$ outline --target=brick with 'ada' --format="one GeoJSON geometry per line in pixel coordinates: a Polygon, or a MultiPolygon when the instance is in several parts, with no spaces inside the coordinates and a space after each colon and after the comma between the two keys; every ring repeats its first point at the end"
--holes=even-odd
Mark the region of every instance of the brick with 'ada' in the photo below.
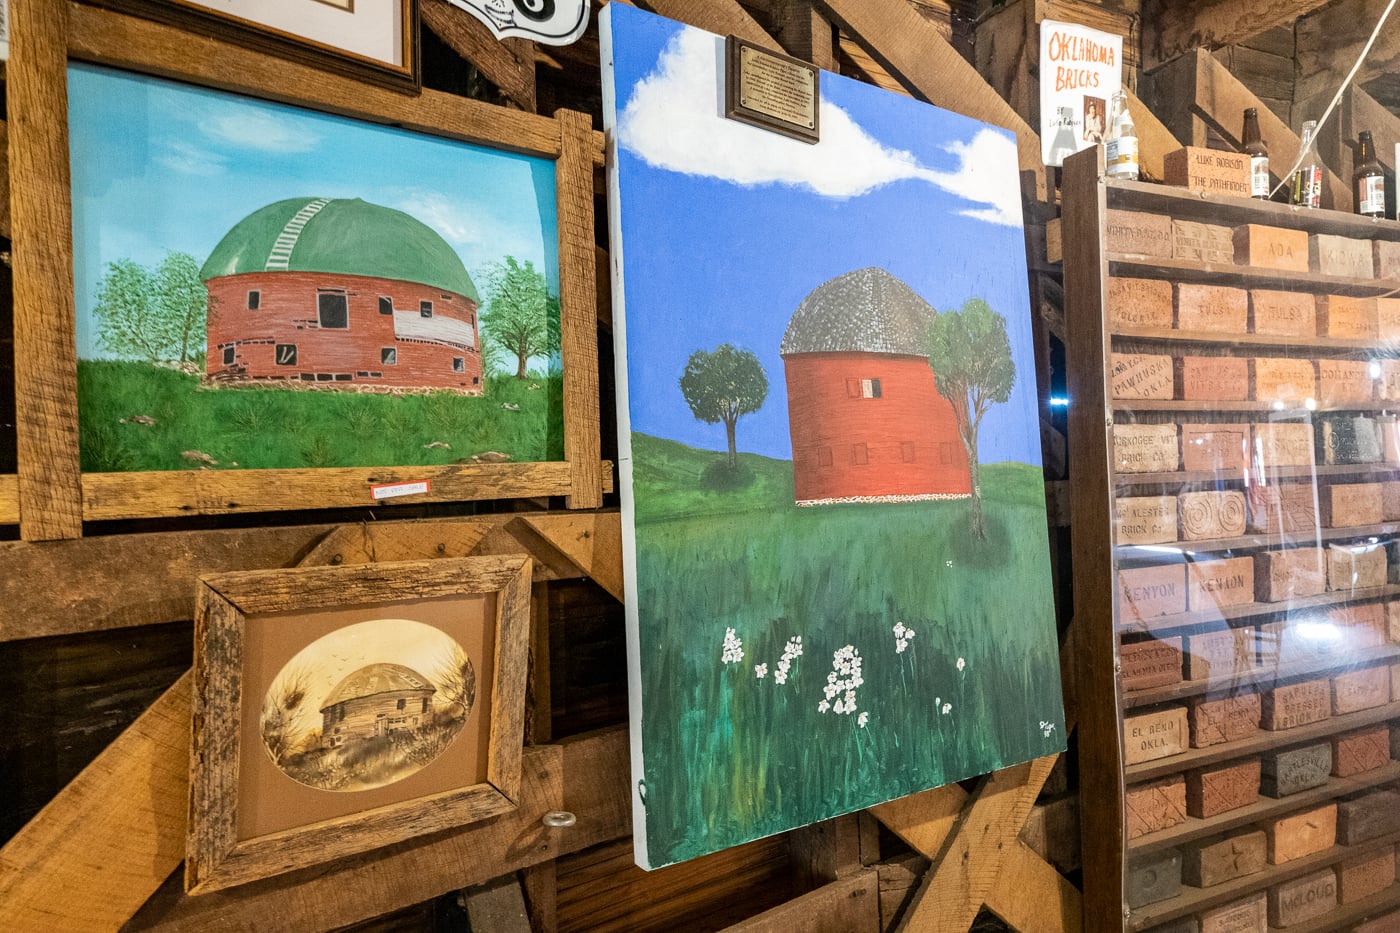
{"type": "Polygon", "coordinates": [[[1325,554],[1321,548],[1312,547],[1273,551],[1260,551],[1255,554],[1255,599],[1260,602],[1275,602],[1318,595],[1326,591],[1327,576],[1325,554]]]}
{"type": "Polygon", "coordinates": [[[1337,842],[1343,845],[1354,845],[1400,830],[1400,792],[1393,790],[1375,790],[1347,797],[1337,804],[1337,842]]]}
{"type": "Polygon", "coordinates": [[[1177,424],[1138,424],[1116,423],[1113,428],[1113,449],[1115,470],[1121,473],[1162,472],[1176,471],[1179,463],[1177,424]]]}
{"type": "Polygon", "coordinates": [[[1340,591],[1354,589],[1363,589],[1382,586],[1387,582],[1387,563],[1385,546],[1378,544],[1334,545],[1328,547],[1328,587],[1330,591],[1340,591]]]}
{"type": "Polygon", "coordinates": [[[1335,872],[1329,867],[1294,880],[1280,883],[1269,891],[1269,923],[1275,927],[1285,927],[1323,916],[1333,910],[1337,903],[1337,886],[1335,872]]]}
{"type": "Polygon", "coordinates": [[[1182,680],[1182,637],[1155,639],[1122,645],[1119,653],[1122,690],[1138,690],[1175,684],[1182,680]]]}
{"type": "Polygon", "coordinates": [[[1332,775],[1338,777],[1348,777],[1385,767],[1390,761],[1390,736],[1388,726],[1380,726],[1334,736],[1329,739],[1332,747],[1332,775]]]}
{"type": "Polygon", "coordinates": [[[1186,575],[1184,565],[1176,564],[1122,569],[1118,572],[1120,600],[1119,605],[1120,621],[1137,621],[1185,612],[1186,606],[1186,575]]]}
{"type": "Polygon", "coordinates": [[[1332,711],[1335,716],[1385,705],[1390,701],[1390,681],[1389,666],[1377,665],[1335,675],[1332,679],[1332,711]]]}
{"type": "Polygon", "coordinates": [[[1323,526],[1337,528],[1370,525],[1381,522],[1384,514],[1382,487],[1381,483],[1341,483],[1320,487],[1319,500],[1323,526]]]}
{"type": "Polygon", "coordinates": [[[1187,885],[1204,888],[1209,887],[1262,871],[1266,866],[1266,835],[1261,829],[1251,832],[1212,837],[1187,845],[1183,851],[1183,879],[1187,885]]]}
{"type": "Polygon", "coordinates": [[[1185,186],[1189,190],[1203,193],[1250,198],[1250,157],[1245,154],[1192,146],[1187,146],[1167,153],[1163,158],[1163,178],[1168,185],[1185,186]]]}
{"type": "Polygon", "coordinates": [[[1332,848],[1337,836],[1338,807],[1335,802],[1320,807],[1272,819],[1263,824],[1268,838],[1268,862],[1277,865],[1332,848]]]}
{"type": "Polygon", "coordinates": [[[1317,334],[1315,295],[1302,292],[1267,290],[1251,290],[1250,295],[1252,330],[1256,335],[1311,337],[1317,334]]]}
{"type": "Polygon", "coordinates": [[[1318,744],[1282,750],[1272,750],[1265,753],[1262,760],[1261,781],[1261,793],[1271,797],[1280,798],[1326,784],[1331,773],[1333,760],[1329,743],[1323,742],[1318,744]]]}
{"type": "Polygon", "coordinates": [[[1388,847],[1379,852],[1342,862],[1336,866],[1339,891],[1339,899],[1342,904],[1352,904],[1388,888],[1396,879],[1396,861],[1394,851],[1388,847]]]}
{"type": "Polygon", "coordinates": [[[1108,278],[1106,296],[1110,325],[1116,330],[1125,328],[1170,329],[1173,325],[1173,287],[1171,281],[1112,276],[1108,278]]]}
{"type": "Polygon", "coordinates": [[[1177,286],[1177,328],[1183,331],[1199,331],[1241,334],[1246,332],[1248,317],[1248,294],[1246,290],[1230,287],[1183,283],[1177,286]]]}
{"type": "Polygon", "coordinates": [[[1200,819],[1209,818],[1256,802],[1260,793],[1261,761],[1255,758],[1229,762],[1225,765],[1188,772],[1186,780],[1187,815],[1200,819]]]}
{"type": "Polygon", "coordinates": [[[1184,648],[1186,665],[1186,679],[1191,680],[1207,680],[1228,678],[1254,670],[1257,666],[1254,647],[1255,629],[1249,625],[1238,628],[1189,635],[1184,648]]]}
{"type": "Polygon", "coordinates": [[[1232,227],[1173,219],[1172,227],[1173,241],[1173,258],[1205,264],[1230,266],[1234,264],[1233,231],[1232,227]]]}
{"type": "Polygon", "coordinates": [[[1175,397],[1183,400],[1242,401],[1248,399],[1249,385],[1249,359],[1242,357],[1212,356],[1183,356],[1175,362],[1175,397]]]}
{"type": "Polygon", "coordinates": [[[1174,390],[1172,358],[1168,355],[1112,353],[1111,380],[1113,396],[1118,399],[1172,399],[1174,390]]]}
{"type": "Polygon", "coordinates": [[[1129,839],[1170,828],[1187,820],[1185,780],[1183,775],[1175,775],[1163,779],[1132,786],[1125,793],[1126,834],[1129,839]]]}
{"type": "Polygon", "coordinates": [[[1260,468],[1265,470],[1270,467],[1287,466],[1314,466],[1314,426],[1309,423],[1283,422],[1258,422],[1253,426],[1254,452],[1260,468]]]}
{"type": "Polygon", "coordinates": [[[1188,716],[1191,747],[1203,748],[1247,738],[1258,732],[1261,716],[1261,697],[1251,689],[1237,695],[1214,699],[1195,697],[1188,700],[1188,716]]]}
{"type": "Polygon", "coordinates": [[[1358,339],[1374,341],[1378,338],[1378,306],[1376,298],[1362,298],[1332,295],[1318,295],[1317,300],[1317,320],[1318,336],[1335,338],[1358,339]]]}
{"type": "Polygon", "coordinates": [[[1176,755],[1184,751],[1187,735],[1187,710],[1181,706],[1173,706],[1123,718],[1125,763],[1131,765],[1176,755]]]}
{"type": "Polygon", "coordinates": [[[1248,604],[1253,602],[1254,592],[1254,573],[1253,558],[1247,556],[1219,560],[1199,561],[1188,565],[1188,610],[1204,612],[1214,608],[1248,604]]]}
{"type": "Polygon", "coordinates": [[[1181,448],[1183,469],[1189,471],[1241,471],[1249,464],[1251,427],[1248,423],[1182,423],[1181,428],[1181,448]]]}
{"type": "Polygon", "coordinates": [[[1254,358],[1251,362],[1251,396],[1258,401],[1272,401],[1299,402],[1316,397],[1317,391],[1314,362],[1308,359],[1270,358],[1254,358]]]}
{"type": "Polygon", "coordinates": [[[1139,212],[1111,209],[1106,212],[1106,241],[1109,250],[1120,254],[1153,258],[1171,258],[1173,251],[1171,219],[1167,215],[1151,212],[1139,212]]]}
{"type": "Polygon", "coordinates": [[[1267,933],[1267,896],[1262,891],[1237,901],[1233,901],[1220,907],[1205,911],[1199,915],[1200,933],[1267,933]]]}
{"type": "Polygon", "coordinates": [[[1322,274],[1367,279],[1374,278],[1374,260],[1371,240],[1323,234],[1316,234],[1309,243],[1309,257],[1313,270],[1322,274]]]}
{"type": "Polygon", "coordinates": [[[1175,496],[1154,497],[1122,497],[1115,500],[1117,545],[1170,543],[1177,540],[1177,505],[1175,496]]]}
{"type": "Polygon", "coordinates": [[[1321,679],[1290,684],[1273,688],[1263,693],[1261,723],[1264,729],[1274,731],[1289,729],[1328,719],[1331,707],[1329,680],[1321,679]]]}
{"type": "Polygon", "coordinates": [[[1196,541],[1244,535],[1246,525],[1246,513],[1243,493],[1236,490],[1209,490],[1198,492],[1183,492],[1178,498],[1178,529],[1181,540],[1196,541]]]}
{"type": "Polygon", "coordinates": [[[1234,233],[1235,257],[1237,263],[1259,268],[1305,272],[1309,271],[1308,232],[1254,224],[1236,226],[1234,233]]]}

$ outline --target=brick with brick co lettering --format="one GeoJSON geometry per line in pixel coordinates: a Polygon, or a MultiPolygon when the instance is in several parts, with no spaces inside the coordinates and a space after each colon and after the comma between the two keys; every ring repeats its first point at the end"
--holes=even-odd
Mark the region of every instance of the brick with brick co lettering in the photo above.
{"type": "Polygon", "coordinates": [[[1311,337],[1317,334],[1315,297],[1309,293],[1271,290],[1251,290],[1250,295],[1252,330],[1255,334],[1277,336],[1311,337]]]}
{"type": "Polygon", "coordinates": [[[1173,287],[1171,281],[1111,276],[1107,282],[1106,297],[1110,323],[1114,330],[1131,329],[1170,329],[1173,325],[1173,287]]]}
{"type": "Polygon", "coordinates": [[[1188,719],[1191,747],[1203,748],[1248,738],[1258,732],[1261,716],[1261,696],[1251,689],[1236,695],[1213,699],[1194,697],[1188,700],[1188,719]]]}
{"type": "Polygon", "coordinates": [[[1244,423],[1185,423],[1181,425],[1182,469],[1189,471],[1227,471],[1233,473],[1245,469],[1249,463],[1250,453],[1251,425],[1244,423]]]}
{"type": "Polygon", "coordinates": [[[1317,396],[1317,387],[1314,361],[1307,359],[1262,357],[1251,360],[1251,396],[1258,401],[1301,402],[1317,396]]]}
{"type": "Polygon", "coordinates": [[[1374,278],[1374,261],[1371,240],[1323,234],[1317,234],[1311,240],[1309,246],[1309,258],[1313,270],[1322,274],[1367,279],[1374,278]]]}
{"type": "Polygon", "coordinates": [[[1263,824],[1268,840],[1268,860],[1270,864],[1278,865],[1331,848],[1336,841],[1338,821],[1338,804],[1332,803],[1323,806],[1268,820],[1263,824]]]}
{"type": "Polygon", "coordinates": [[[1232,334],[1243,334],[1247,330],[1249,306],[1247,290],[1232,287],[1183,283],[1177,286],[1177,327],[1183,331],[1197,331],[1232,334]]]}
{"type": "Polygon", "coordinates": [[[1387,565],[1386,550],[1382,544],[1330,545],[1328,549],[1328,590],[1335,591],[1365,589],[1382,586],[1387,582],[1387,565]]]}
{"type": "Polygon", "coordinates": [[[1161,831],[1183,823],[1187,819],[1185,781],[1181,774],[1132,786],[1125,793],[1125,813],[1127,838],[1132,839],[1149,833],[1161,831]]]}
{"type": "Polygon", "coordinates": [[[1333,910],[1337,903],[1337,886],[1335,872],[1329,867],[1294,880],[1281,883],[1269,890],[1269,923],[1276,927],[1286,927],[1323,916],[1333,910]]]}
{"type": "Polygon", "coordinates": [[[1318,336],[1349,339],[1378,340],[1378,306],[1375,298],[1363,298],[1333,295],[1318,295],[1317,300],[1317,318],[1318,336]]]}
{"type": "Polygon", "coordinates": [[[1325,554],[1322,549],[1313,547],[1273,551],[1261,551],[1255,554],[1255,599],[1260,602],[1276,602],[1319,595],[1326,591],[1327,578],[1325,554]]]}
{"type": "Polygon", "coordinates": [[[1400,792],[1392,790],[1374,790],[1350,796],[1337,803],[1337,842],[1343,845],[1356,845],[1400,830],[1400,792]]]}
{"type": "Polygon", "coordinates": [[[1249,397],[1249,362],[1247,358],[1222,356],[1183,356],[1175,361],[1175,397],[1184,400],[1211,401],[1243,401],[1249,397]]]}
{"type": "Polygon", "coordinates": [[[1177,505],[1175,496],[1156,496],[1152,497],[1120,497],[1115,501],[1116,521],[1116,541],[1118,545],[1171,543],[1177,540],[1177,505]]]}
{"type": "Polygon", "coordinates": [[[1116,423],[1113,428],[1113,449],[1115,470],[1120,473],[1171,472],[1178,470],[1179,458],[1177,425],[1173,423],[1161,424],[1138,424],[1116,423]]]}
{"type": "MultiPolygon", "coordinates": [[[[1166,215],[1153,212],[1142,212],[1110,209],[1106,212],[1105,227],[1106,241],[1109,249],[1118,254],[1151,258],[1171,258],[1173,250],[1171,219],[1166,215]]],[[[1304,260],[1306,263],[1306,249],[1304,249],[1304,260]]]]}
{"type": "Polygon", "coordinates": [[[1199,561],[1187,565],[1188,573],[1188,610],[1203,612],[1216,608],[1248,604],[1254,601],[1254,568],[1252,556],[1219,560],[1199,561]]]}
{"type": "Polygon", "coordinates": [[[1394,850],[1389,847],[1381,851],[1342,862],[1336,866],[1339,900],[1343,905],[1352,904],[1385,890],[1396,880],[1396,862],[1394,850]]]}
{"type": "Polygon", "coordinates": [[[1126,764],[1137,764],[1179,754],[1185,749],[1188,731],[1186,708],[1181,706],[1172,706],[1123,718],[1124,740],[1124,759],[1126,764]]]}
{"type": "Polygon", "coordinates": [[[1305,272],[1309,271],[1308,232],[1261,225],[1250,224],[1236,227],[1234,233],[1236,263],[1258,268],[1305,272]]]}
{"type": "Polygon", "coordinates": [[[1349,777],[1385,767],[1390,761],[1390,736],[1388,726],[1382,725],[1353,732],[1332,736],[1330,742],[1332,749],[1332,775],[1336,777],[1349,777]]]}
{"type": "Polygon", "coordinates": [[[1390,701],[1390,679],[1388,666],[1378,665],[1337,674],[1332,679],[1332,711],[1335,716],[1385,705],[1390,701]]]}
{"type": "Polygon", "coordinates": [[[1267,933],[1267,896],[1263,891],[1199,914],[1200,933],[1267,933]]]}
{"type": "Polygon", "coordinates": [[[1319,489],[1320,509],[1324,526],[1334,528],[1372,525],[1381,522],[1384,513],[1381,483],[1338,483],[1324,486],[1319,489]]]}
{"type": "Polygon", "coordinates": [[[1182,679],[1182,637],[1154,639],[1121,645],[1119,653],[1122,690],[1139,690],[1179,683],[1182,679]]]}
{"type": "Polygon", "coordinates": [[[1186,776],[1187,815],[1200,819],[1205,819],[1255,803],[1259,797],[1261,778],[1261,762],[1257,757],[1232,762],[1222,765],[1188,772],[1186,776]]]}
{"type": "Polygon", "coordinates": [[[1112,353],[1111,358],[1111,381],[1113,396],[1117,399],[1172,399],[1174,390],[1172,357],[1167,355],[1112,353]]]}
{"type": "Polygon", "coordinates": [[[1195,887],[1206,888],[1262,871],[1266,866],[1266,835],[1261,829],[1256,831],[1211,837],[1189,844],[1183,848],[1182,878],[1185,883],[1195,887]]]}
{"type": "Polygon", "coordinates": [[[1289,729],[1328,719],[1331,711],[1329,680],[1323,679],[1295,683],[1277,687],[1265,692],[1262,697],[1261,725],[1264,729],[1274,731],[1289,729]]]}
{"type": "Polygon", "coordinates": [[[1254,644],[1255,630],[1249,626],[1188,635],[1184,649],[1186,665],[1186,679],[1191,680],[1215,680],[1228,678],[1254,670],[1257,666],[1254,644]]]}
{"type": "Polygon", "coordinates": [[[1226,226],[1173,219],[1173,259],[1222,266],[1230,266],[1234,264],[1233,228],[1226,226]]]}
{"type": "Polygon", "coordinates": [[[1260,792],[1270,797],[1281,798],[1327,784],[1333,765],[1330,743],[1323,742],[1317,744],[1281,750],[1270,750],[1263,755],[1261,765],[1261,781],[1260,792]]]}

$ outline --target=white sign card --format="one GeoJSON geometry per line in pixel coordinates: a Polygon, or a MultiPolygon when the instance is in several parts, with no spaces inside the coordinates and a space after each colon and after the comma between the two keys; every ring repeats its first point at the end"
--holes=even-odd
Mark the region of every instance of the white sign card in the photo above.
{"type": "Polygon", "coordinates": [[[1049,166],[1061,166],[1065,157],[1107,139],[1110,119],[1109,107],[1114,95],[1121,89],[1122,37],[1074,24],[1046,19],[1041,24],[1040,66],[1042,159],[1049,166]]]}
{"type": "Polygon", "coordinates": [[[9,34],[8,11],[8,0],[0,0],[0,61],[8,61],[9,55],[9,34]]]}
{"type": "Polygon", "coordinates": [[[542,44],[562,46],[572,44],[582,35],[588,24],[589,0],[448,0],[454,5],[471,13],[485,24],[497,38],[525,38],[542,44]]]}

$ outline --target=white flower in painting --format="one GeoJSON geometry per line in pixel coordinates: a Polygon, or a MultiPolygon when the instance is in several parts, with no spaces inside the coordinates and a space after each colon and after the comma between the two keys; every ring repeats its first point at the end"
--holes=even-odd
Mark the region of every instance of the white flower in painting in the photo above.
{"type": "Polygon", "coordinates": [[[742,641],[737,636],[735,630],[727,627],[722,647],[722,664],[740,663],[743,658],[742,641]]]}
{"type": "Polygon", "coordinates": [[[897,654],[901,654],[905,652],[911,639],[915,637],[916,633],[913,629],[907,626],[902,622],[897,622],[893,628],[893,632],[895,637],[895,650],[897,654]]]}
{"type": "Polygon", "coordinates": [[[941,711],[943,715],[947,715],[951,711],[952,707],[951,703],[944,703],[942,707],[941,711]]]}
{"type": "Polygon", "coordinates": [[[856,691],[864,682],[862,674],[862,660],[857,649],[849,644],[833,653],[833,671],[829,673],[824,691],[826,700],[831,700],[838,694],[843,694],[832,709],[839,714],[853,714],[857,709],[856,691]]]}
{"type": "Polygon", "coordinates": [[[960,657],[957,662],[956,666],[959,672],[961,672],[965,669],[966,663],[964,658],[960,657]]]}
{"type": "Polygon", "coordinates": [[[765,663],[761,663],[754,666],[754,671],[756,678],[762,679],[768,674],[768,665],[765,663]]]}
{"type": "Polygon", "coordinates": [[[934,705],[936,709],[940,704],[941,702],[941,697],[937,697],[936,696],[934,705]]]}
{"type": "Polygon", "coordinates": [[[825,699],[818,704],[818,710],[820,713],[824,713],[828,711],[831,707],[829,702],[825,699]]]}
{"type": "Polygon", "coordinates": [[[787,671],[781,666],[774,672],[774,680],[776,684],[781,685],[785,684],[788,676],[787,671]]]}
{"type": "Polygon", "coordinates": [[[857,723],[859,727],[864,728],[867,726],[869,719],[869,713],[862,711],[857,718],[857,723]]]}

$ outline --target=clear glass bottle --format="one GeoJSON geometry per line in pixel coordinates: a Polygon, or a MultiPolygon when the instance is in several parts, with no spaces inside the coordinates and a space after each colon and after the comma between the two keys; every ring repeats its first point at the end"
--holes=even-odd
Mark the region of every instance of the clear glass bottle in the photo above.
{"type": "Polygon", "coordinates": [[[1122,179],[1135,180],[1139,178],[1138,142],[1133,121],[1128,109],[1126,95],[1120,91],[1114,95],[1112,109],[1113,117],[1105,147],[1105,157],[1106,171],[1109,177],[1122,179]]]}
{"type": "Polygon", "coordinates": [[[1310,120],[1303,123],[1302,147],[1303,155],[1298,167],[1293,176],[1290,202],[1295,205],[1311,208],[1321,208],[1321,200],[1323,169],[1315,148],[1314,138],[1318,121],[1310,120]]]}
{"type": "Polygon", "coordinates": [[[1368,131],[1360,131],[1358,142],[1357,166],[1352,179],[1354,203],[1356,213],[1365,216],[1380,218],[1385,216],[1385,183],[1384,170],[1376,156],[1372,133],[1368,131]]]}
{"type": "Polygon", "coordinates": [[[1241,151],[1250,158],[1250,197],[1258,199],[1269,199],[1271,190],[1268,149],[1262,137],[1256,108],[1245,108],[1243,116],[1243,127],[1241,151]]]}

